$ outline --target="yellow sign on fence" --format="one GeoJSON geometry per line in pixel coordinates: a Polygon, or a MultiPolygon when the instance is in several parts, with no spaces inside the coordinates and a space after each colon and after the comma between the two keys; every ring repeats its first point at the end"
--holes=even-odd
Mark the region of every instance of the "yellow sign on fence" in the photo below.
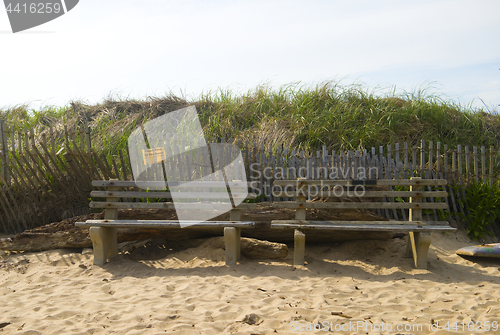
{"type": "Polygon", "coordinates": [[[157,148],[142,150],[144,163],[146,165],[152,165],[152,164],[164,162],[166,159],[166,155],[165,151],[163,147],[159,147],[157,148]]]}

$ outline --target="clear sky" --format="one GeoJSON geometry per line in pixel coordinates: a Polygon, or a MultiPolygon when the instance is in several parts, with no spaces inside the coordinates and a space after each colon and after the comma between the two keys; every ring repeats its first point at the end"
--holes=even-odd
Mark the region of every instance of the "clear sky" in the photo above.
{"type": "Polygon", "coordinates": [[[422,86],[464,106],[484,107],[483,100],[489,110],[499,110],[500,98],[500,0],[350,0],[264,0],[237,1],[220,0],[80,0],[79,4],[64,16],[24,32],[12,34],[6,11],[0,6],[0,109],[29,102],[33,108],[50,105],[65,105],[76,99],[95,104],[110,95],[135,98],[164,95],[170,92],[191,99],[220,88],[242,93],[264,83],[277,87],[284,84],[299,82],[305,85],[314,85],[331,79],[347,85],[354,83],[363,84],[370,91],[388,92],[392,90],[414,92],[422,86]]]}

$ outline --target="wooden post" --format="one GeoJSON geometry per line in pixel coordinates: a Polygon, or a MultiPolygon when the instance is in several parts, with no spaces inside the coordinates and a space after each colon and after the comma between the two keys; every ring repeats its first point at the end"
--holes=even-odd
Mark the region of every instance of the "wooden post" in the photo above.
{"type": "Polygon", "coordinates": [[[294,229],[294,265],[304,265],[305,263],[305,233],[298,229],[294,229]]]}
{"type": "MultiPolygon", "coordinates": [[[[418,208],[411,208],[409,211],[409,221],[422,221],[422,209],[418,208]]],[[[422,197],[410,197],[410,203],[421,203],[422,201],[422,197]]],[[[412,186],[414,185],[410,186],[410,191],[422,191],[422,186],[412,186]]],[[[419,177],[413,177],[409,180],[413,180],[417,181],[422,179],[419,177]]]]}
{"type": "MultiPolygon", "coordinates": [[[[113,258],[118,255],[117,242],[117,228],[111,227],[89,227],[89,234],[93,244],[94,260],[93,264],[101,266],[105,264],[108,258],[113,258]]],[[[104,219],[111,220],[116,220],[118,217],[118,208],[107,208],[105,211],[104,219]]],[[[119,187],[111,186],[106,189],[111,192],[115,191],[119,191],[119,187]]],[[[120,198],[108,197],[106,202],[117,202],[120,198]]]]}
{"type": "MultiPolygon", "coordinates": [[[[297,228],[294,232],[294,265],[304,265],[305,245],[305,234],[297,228]]],[[[297,220],[306,221],[306,210],[304,205],[299,203],[301,202],[306,203],[306,195],[302,196],[297,196],[296,200],[299,204],[299,208],[296,209],[295,215],[295,219],[297,220]]],[[[307,186],[301,182],[307,180],[305,178],[298,178],[298,185],[297,190],[301,190],[307,186]]]]}
{"type": "Polygon", "coordinates": [[[387,146],[387,162],[386,173],[387,179],[392,179],[391,168],[391,146],[389,143],[387,146]]]}
{"type": "Polygon", "coordinates": [[[0,120],[0,136],[2,155],[2,176],[5,182],[9,184],[5,186],[10,186],[10,179],[9,170],[7,165],[8,149],[7,141],[6,130],[5,120],[0,120]]]}
{"type": "Polygon", "coordinates": [[[420,171],[423,171],[425,168],[425,140],[421,140],[420,161],[420,171]]]}
{"type": "Polygon", "coordinates": [[[384,169],[383,158],[384,160],[383,151],[383,146],[379,146],[379,158],[381,171],[379,167],[379,178],[384,178],[384,169]]]}
{"type": "MultiPolygon", "coordinates": [[[[424,232],[409,232],[407,243],[407,250],[406,248],[407,255],[411,252],[413,256],[415,267],[421,269],[427,269],[427,259],[428,251],[431,241],[431,237],[430,233],[424,232]]],[[[422,210],[419,208],[414,208],[409,210],[409,221],[422,221],[422,210]]],[[[422,197],[410,197],[410,203],[418,203],[422,202],[422,197]]],[[[421,191],[423,186],[416,185],[410,186],[410,191],[421,191]]],[[[411,180],[419,181],[422,178],[416,177],[412,177],[411,180]]]]}
{"type": "MultiPolygon", "coordinates": [[[[306,220],[306,211],[305,206],[300,203],[304,203],[306,202],[306,198],[305,194],[303,194],[299,193],[296,198],[296,202],[299,203],[299,208],[296,209],[295,216],[295,220],[299,220],[304,221],[306,220]]],[[[306,187],[308,187],[302,182],[306,180],[306,178],[298,178],[297,184],[298,183],[297,191],[301,191],[306,187]]]]}
{"type": "Polygon", "coordinates": [[[236,264],[239,258],[240,246],[240,228],[232,227],[225,227],[224,230],[225,252],[225,265],[232,265],[236,264]]]}
{"type": "MultiPolygon", "coordinates": [[[[225,261],[226,265],[231,265],[235,264],[240,259],[241,249],[241,228],[231,227],[224,227],[225,251],[225,261]]],[[[230,221],[241,221],[241,209],[233,208],[230,212],[230,221]]]]}

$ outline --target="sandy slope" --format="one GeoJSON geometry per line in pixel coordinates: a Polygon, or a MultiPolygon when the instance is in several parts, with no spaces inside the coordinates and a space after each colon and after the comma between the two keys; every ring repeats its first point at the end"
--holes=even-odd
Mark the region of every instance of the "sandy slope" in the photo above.
{"type": "Polygon", "coordinates": [[[500,260],[469,261],[454,254],[457,248],[473,244],[463,233],[439,234],[433,235],[428,270],[415,270],[410,259],[402,257],[406,242],[400,239],[385,241],[357,241],[334,245],[306,246],[307,267],[293,268],[290,254],[287,259],[278,261],[244,259],[235,267],[224,266],[224,250],[203,246],[178,251],[158,260],[139,260],[123,255],[103,267],[92,267],[92,255],[63,250],[12,255],[0,254],[0,324],[11,322],[1,329],[7,334],[278,334],[312,333],[312,327],[319,322],[322,330],[314,333],[371,334],[495,334],[493,330],[486,331],[493,321],[500,322],[500,260]],[[449,332],[443,328],[447,322],[457,323],[459,329],[449,332]],[[477,327],[474,331],[467,331],[467,325],[477,327]]]}

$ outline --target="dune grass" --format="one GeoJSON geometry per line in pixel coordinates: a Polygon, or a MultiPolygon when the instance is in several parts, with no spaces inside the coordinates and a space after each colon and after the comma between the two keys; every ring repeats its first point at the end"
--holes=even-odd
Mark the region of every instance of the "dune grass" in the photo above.
{"type": "Polygon", "coordinates": [[[140,124],[165,113],[190,105],[196,105],[205,134],[209,138],[222,138],[253,142],[268,148],[285,147],[313,152],[325,146],[329,149],[342,150],[377,147],[383,145],[407,142],[411,145],[418,145],[421,139],[448,144],[451,149],[457,145],[497,146],[500,141],[500,115],[463,107],[422,90],[414,93],[392,94],[376,94],[359,85],[342,86],[334,82],[328,82],[313,87],[292,84],[273,89],[264,85],[243,94],[236,94],[230,90],[221,90],[203,95],[191,102],[172,95],[159,98],[149,97],[143,100],[118,100],[109,98],[94,106],[75,101],[64,107],[54,107],[36,111],[23,106],[0,111],[0,116],[17,129],[32,128],[41,130],[51,126],[55,129],[90,127],[92,131],[92,142],[95,150],[111,155],[126,147],[129,134],[140,124]]]}
{"type": "Polygon", "coordinates": [[[427,95],[423,92],[398,96],[376,96],[357,86],[343,87],[329,83],[312,88],[307,88],[290,85],[273,91],[265,87],[260,87],[243,96],[232,96],[229,91],[201,98],[202,105],[210,108],[201,108],[200,112],[208,115],[205,119],[208,132],[220,137],[241,137],[250,139],[256,135],[265,138],[274,137],[265,133],[280,130],[276,136],[276,145],[285,144],[308,150],[316,150],[326,145],[328,149],[352,149],[376,147],[396,142],[418,144],[421,139],[457,146],[457,144],[496,145],[499,139],[500,121],[499,116],[473,110],[465,110],[450,102],[445,101],[434,95],[427,95]]]}

